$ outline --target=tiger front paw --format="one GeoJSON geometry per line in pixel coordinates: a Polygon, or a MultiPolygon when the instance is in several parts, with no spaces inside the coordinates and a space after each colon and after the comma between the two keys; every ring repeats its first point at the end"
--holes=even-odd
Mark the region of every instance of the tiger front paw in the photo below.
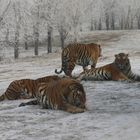
{"type": "Polygon", "coordinates": [[[75,109],[71,108],[73,109],[69,108],[67,111],[74,114],[77,113],[81,113],[86,111],[86,109],[80,108],[73,108],[75,109]]]}
{"type": "Polygon", "coordinates": [[[21,107],[27,105],[25,103],[21,103],[18,107],[21,107]]]}

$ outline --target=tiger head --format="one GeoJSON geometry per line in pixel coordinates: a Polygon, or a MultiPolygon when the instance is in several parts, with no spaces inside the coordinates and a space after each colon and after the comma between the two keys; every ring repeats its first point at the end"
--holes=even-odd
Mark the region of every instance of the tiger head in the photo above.
{"type": "Polygon", "coordinates": [[[122,53],[118,53],[120,54],[116,54],[115,57],[115,63],[118,68],[123,71],[124,70],[128,70],[126,69],[130,68],[130,62],[128,56],[128,54],[122,53]]]}
{"type": "Polygon", "coordinates": [[[66,65],[68,66],[64,68],[64,73],[68,76],[72,77],[71,72],[72,74],[72,71],[74,68],[73,62],[70,62],[66,65]]]}
{"type": "Polygon", "coordinates": [[[86,97],[85,92],[83,86],[78,82],[76,83],[74,83],[70,85],[69,86],[66,91],[64,95],[65,100],[70,104],[77,107],[82,108],[87,108],[85,107],[86,97]]]}

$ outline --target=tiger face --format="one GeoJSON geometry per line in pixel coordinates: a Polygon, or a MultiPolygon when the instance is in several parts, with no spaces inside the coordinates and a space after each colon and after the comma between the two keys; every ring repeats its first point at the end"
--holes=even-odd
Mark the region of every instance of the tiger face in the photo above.
{"type": "Polygon", "coordinates": [[[86,100],[85,92],[82,86],[81,85],[80,83],[77,87],[77,85],[70,85],[68,89],[69,93],[65,96],[66,101],[70,104],[77,107],[81,108],[85,108],[85,104],[86,100]]]}
{"type": "Polygon", "coordinates": [[[69,62],[68,62],[66,67],[64,67],[64,73],[67,75],[65,76],[70,76],[71,77],[72,70],[74,69],[75,65],[73,61],[69,62]]]}
{"type": "Polygon", "coordinates": [[[120,70],[126,70],[130,64],[129,57],[128,59],[128,54],[122,53],[118,53],[120,54],[116,54],[115,57],[115,63],[120,70]]]}

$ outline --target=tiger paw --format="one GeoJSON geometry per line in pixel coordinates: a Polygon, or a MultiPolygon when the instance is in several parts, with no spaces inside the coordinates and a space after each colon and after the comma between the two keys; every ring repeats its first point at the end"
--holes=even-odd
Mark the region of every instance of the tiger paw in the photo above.
{"type": "Polygon", "coordinates": [[[80,108],[76,108],[74,109],[68,109],[67,111],[74,114],[77,113],[81,113],[87,111],[84,109],[80,108]]]}
{"type": "Polygon", "coordinates": [[[27,105],[25,103],[21,103],[18,107],[21,107],[27,105]]]}

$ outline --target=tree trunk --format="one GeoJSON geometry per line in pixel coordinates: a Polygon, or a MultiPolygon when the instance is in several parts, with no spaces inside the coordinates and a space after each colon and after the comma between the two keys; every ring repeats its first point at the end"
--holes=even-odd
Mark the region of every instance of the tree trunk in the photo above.
{"type": "Polygon", "coordinates": [[[61,39],[61,49],[65,48],[64,47],[64,38],[62,34],[61,39]]]}
{"type": "Polygon", "coordinates": [[[28,44],[26,39],[25,41],[25,45],[24,43],[25,47],[25,50],[28,50],[28,44]]]}
{"type": "Polygon", "coordinates": [[[96,31],[98,29],[97,25],[97,21],[95,19],[94,22],[94,27],[96,31]]]}
{"type": "Polygon", "coordinates": [[[94,27],[93,29],[93,19],[91,19],[90,31],[93,31],[94,27]]]}
{"type": "Polygon", "coordinates": [[[137,19],[138,30],[139,28],[140,30],[140,15],[137,19]]]}
{"type": "Polygon", "coordinates": [[[110,27],[109,20],[109,14],[107,12],[105,15],[105,18],[106,30],[109,30],[109,25],[110,27]]]}
{"type": "Polygon", "coordinates": [[[9,42],[9,28],[7,28],[6,34],[5,38],[6,42],[9,42]]]}
{"type": "Polygon", "coordinates": [[[52,28],[50,27],[48,31],[48,53],[52,53],[52,28]]]}
{"type": "Polygon", "coordinates": [[[28,50],[28,41],[27,30],[25,26],[24,33],[24,40],[25,50],[28,50]]]}
{"type": "Polygon", "coordinates": [[[58,30],[60,35],[61,47],[61,49],[64,49],[64,46],[65,40],[68,34],[67,30],[61,25],[59,30],[58,30]]]}
{"type": "Polygon", "coordinates": [[[7,28],[5,39],[6,45],[7,48],[9,45],[9,28],[7,28]]]}
{"type": "Polygon", "coordinates": [[[124,16],[121,16],[120,25],[121,30],[125,29],[124,28],[124,16]]]}
{"type": "Polygon", "coordinates": [[[115,17],[114,13],[111,13],[111,29],[114,30],[115,30],[115,17]]]}
{"type": "Polygon", "coordinates": [[[99,21],[98,30],[102,30],[102,22],[100,17],[99,21]]]}
{"type": "Polygon", "coordinates": [[[33,29],[34,27],[34,40],[35,42],[34,46],[35,44],[34,53],[36,55],[38,55],[38,51],[39,41],[39,31],[38,26],[34,26],[33,29]]]}
{"type": "Polygon", "coordinates": [[[35,55],[38,55],[38,51],[39,41],[39,36],[36,32],[35,37],[36,35],[35,40],[35,47],[34,51],[35,55]]]}
{"type": "Polygon", "coordinates": [[[15,40],[14,53],[14,58],[17,59],[19,58],[19,25],[17,25],[15,33],[15,40]]]}
{"type": "Polygon", "coordinates": [[[131,22],[130,29],[133,29],[134,25],[133,27],[133,23],[134,21],[132,17],[131,18],[131,22]]]}

